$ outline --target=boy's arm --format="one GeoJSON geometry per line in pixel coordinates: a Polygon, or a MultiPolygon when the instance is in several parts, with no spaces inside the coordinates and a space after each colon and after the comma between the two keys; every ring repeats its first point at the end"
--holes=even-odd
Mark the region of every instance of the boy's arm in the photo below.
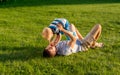
{"type": "Polygon", "coordinates": [[[62,27],[62,25],[58,25],[58,28],[63,32],[65,32],[63,33],[67,35],[71,38],[69,43],[67,44],[72,48],[74,48],[74,44],[76,43],[76,38],[69,32],[62,27]]]}

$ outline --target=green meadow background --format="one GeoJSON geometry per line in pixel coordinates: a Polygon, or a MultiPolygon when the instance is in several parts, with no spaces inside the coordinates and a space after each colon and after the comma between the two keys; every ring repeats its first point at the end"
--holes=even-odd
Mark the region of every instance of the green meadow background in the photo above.
{"type": "Polygon", "coordinates": [[[120,0],[105,0],[101,1],[97,0],[0,0],[0,75],[120,75],[120,0]],[[69,20],[69,22],[75,24],[75,25],[83,36],[85,36],[95,24],[101,24],[102,26],[102,34],[99,40],[97,41],[102,42],[105,44],[104,48],[90,49],[86,52],[81,52],[67,56],[57,56],[53,58],[44,58],[42,55],[43,49],[49,44],[46,40],[41,37],[41,33],[44,27],[47,27],[54,19],[55,18],[65,18],[69,20]]]}

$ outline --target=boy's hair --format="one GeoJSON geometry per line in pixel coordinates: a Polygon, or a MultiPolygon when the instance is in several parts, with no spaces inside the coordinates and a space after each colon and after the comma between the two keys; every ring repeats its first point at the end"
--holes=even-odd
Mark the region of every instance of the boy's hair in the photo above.
{"type": "Polygon", "coordinates": [[[45,27],[42,32],[42,37],[44,37],[44,35],[49,35],[44,38],[47,38],[47,40],[50,40],[53,35],[53,33],[51,29],[47,27],[45,27]]]}
{"type": "Polygon", "coordinates": [[[54,54],[47,49],[44,49],[43,53],[43,57],[53,57],[57,54],[54,54]]]}
{"type": "Polygon", "coordinates": [[[51,28],[45,27],[42,32],[42,36],[45,34],[47,34],[48,36],[50,29],[51,28]]]}

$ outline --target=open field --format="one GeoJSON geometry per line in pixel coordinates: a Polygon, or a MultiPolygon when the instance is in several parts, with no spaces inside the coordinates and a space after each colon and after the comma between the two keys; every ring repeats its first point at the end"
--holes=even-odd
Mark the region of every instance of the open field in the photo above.
{"type": "Polygon", "coordinates": [[[29,0],[11,0],[13,1],[8,0],[8,2],[6,2],[0,3],[0,75],[103,75],[120,75],[120,2],[119,0],[115,0],[114,2],[111,0],[100,1],[94,0],[89,1],[79,0],[74,0],[74,2],[71,2],[72,0],[69,2],[66,0],[57,1],[53,0],[45,0],[47,1],[41,0],[33,0],[35,1],[29,0]],[[43,58],[42,56],[42,52],[46,45],[47,46],[48,42],[41,37],[41,32],[43,28],[49,25],[54,18],[60,18],[58,17],[63,17],[67,19],[77,27],[83,36],[85,36],[94,25],[98,23],[102,25],[103,31],[102,29],[102,34],[99,40],[99,42],[103,42],[105,44],[104,48],[91,49],[87,52],[81,52],[67,56],[57,56],[53,58],[43,58]]]}

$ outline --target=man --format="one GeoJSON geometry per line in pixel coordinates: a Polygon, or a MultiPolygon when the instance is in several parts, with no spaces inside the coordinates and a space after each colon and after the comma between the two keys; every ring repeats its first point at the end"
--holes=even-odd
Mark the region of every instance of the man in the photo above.
{"type": "Polygon", "coordinates": [[[103,43],[98,43],[96,42],[98,39],[101,33],[101,25],[98,25],[100,24],[94,26],[92,29],[87,35],[84,39],[81,39],[81,37],[79,37],[79,33],[73,25],[72,31],[75,32],[76,32],[76,33],[78,37],[78,38],[73,36],[73,34],[72,34],[68,31],[63,28],[59,23],[58,26],[58,27],[60,31],[64,32],[64,34],[70,37],[70,40],[60,41],[59,43],[60,36],[57,36],[55,40],[51,42],[50,43],[45,49],[43,52],[43,56],[48,57],[54,57],[56,54],[61,55],[69,55],[73,53],[76,53],[80,51],[84,51],[88,50],[88,48],[92,47],[96,48],[94,47],[102,47],[103,45],[103,43]]]}

